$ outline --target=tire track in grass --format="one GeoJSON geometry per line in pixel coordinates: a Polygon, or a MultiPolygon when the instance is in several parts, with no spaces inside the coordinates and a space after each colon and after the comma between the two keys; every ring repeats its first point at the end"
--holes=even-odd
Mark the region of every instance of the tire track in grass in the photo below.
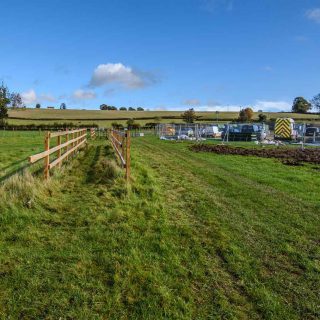
{"type": "MultiPolygon", "coordinates": [[[[203,201],[208,201],[209,198],[211,203],[212,202],[216,204],[220,202],[226,202],[221,206],[220,204],[220,209],[225,208],[225,209],[230,208],[230,198],[226,198],[223,200],[224,195],[219,194],[219,199],[216,197],[209,194],[205,189],[212,188],[212,182],[209,182],[208,177],[203,174],[202,177],[197,175],[194,171],[195,169],[199,170],[199,160],[201,165],[208,166],[211,164],[201,159],[194,159],[194,155],[192,153],[187,157],[184,155],[177,154],[182,150],[173,150],[167,151],[170,147],[166,149],[165,144],[159,145],[161,144],[152,145],[146,141],[140,140],[136,142],[139,145],[139,153],[148,154],[148,156],[152,162],[157,163],[161,167],[161,163],[162,159],[165,159],[165,166],[167,170],[161,172],[162,176],[165,175],[167,176],[166,172],[176,172],[181,180],[186,184],[193,185],[200,190],[203,195],[206,195],[200,199],[203,201]],[[140,147],[145,148],[145,153],[140,148],[140,147]],[[190,172],[186,173],[186,169],[190,169],[190,172]],[[180,165],[176,165],[178,161],[180,165]]],[[[247,185],[251,189],[250,192],[253,192],[252,188],[260,195],[265,194],[265,200],[260,202],[263,203],[267,201],[270,194],[270,190],[265,191],[261,186],[247,179],[245,179],[242,184],[242,186],[247,185]]],[[[281,309],[287,307],[281,295],[281,290],[284,290],[284,286],[271,291],[273,296],[276,301],[274,301],[275,305],[274,306],[281,315],[281,309]],[[276,306],[282,300],[281,307],[280,308],[276,306]]],[[[279,235],[283,227],[286,227],[287,221],[283,221],[282,225],[280,225],[279,233],[274,235],[269,238],[267,236],[264,242],[262,238],[258,240],[264,244],[264,249],[267,248],[269,242],[279,235]]],[[[230,179],[233,178],[237,181],[237,185],[241,180],[242,182],[242,177],[238,175],[233,175],[225,170],[226,169],[214,168],[219,171],[230,179]]],[[[285,207],[285,210],[300,209],[301,201],[295,201],[295,203],[288,204],[284,203],[281,205],[285,207]]],[[[298,309],[298,301],[291,296],[291,305],[288,310],[289,312],[295,310],[294,312],[304,312],[298,309]]],[[[189,210],[190,214],[195,218],[199,220],[199,216],[195,217],[193,212],[189,210]]],[[[254,207],[252,210],[247,210],[254,214],[256,210],[254,207]]],[[[274,204],[269,201],[269,207],[272,208],[274,204]]],[[[209,222],[205,220],[202,220],[201,223],[206,224],[209,222]]],[[[268,234],[268,229],[264,230],[262,228],[261,232],[267,232],[268,234]]],[[[253,242],[247,244],[249,245],[254,245],[254,241],[252,238],[253,242]]],[[[232,274],[234,271],[226,266],[229,270],[232,274]]],[[[199,204],[195,205],[195,209],[199,208],[199,204]]],[[[270,250],[266,250],[265,254],[269,253],[270,255],[270,250]]],[[[302,210],[307,213],[309,208],[305,209],[307,210],[302,210]]],[[[239,228],[238,233],[244,230],[239,228]]],[[[260,285],[264,282],[262,277],[260,285]]],[[[229,216],[224,222],[228,222],[229,216]]],[[[261,299],[265,299],[266,297],[261,296],[261,299]]],[[[259,208],[255,204],[252,206],[259,208]]],[[[295,227],[294,222],[291,227],[295,227]]],[[[276,253],[275,258],[279,258],[276,253]]],[[[225,259],[224,254],[221,258],[225,259]]],[[[260,249],[257,245],[257,251],[260,249]]],[[[227,256],[230,261],[230,256],[227,255],[227,256]]],[[[237,206],[233,206],[235,210],[237,206]]],[[[281,256],[281,252],[277,253],[281,256]]],[[[287,264],[291,262],[286,261],[287,264]]],[[[159,172],[159,168],[156,170],[159,172]]],[[[311,311],[305,310],[306,312],[311,311]]],[[[219,190],[216,188],[217,192],[219,190]]],[[[249,253],[247,251],[247,256],[249,253]]],[[[287,259],[284,257],[285,261],[287,259]]],[[[286,293],[290,296],[288,292],[286,293]]],[[[315,296],[312,298],[315,299],[315,296]]],[[[273,191],[271,187],[272,193],[273,191]]],[[[192,188],[190,191],[192,192],[192,188]]],[[[184,210],[188,210],[187,208],[184,210]]],[[[174,193],[174,187],[173,190],[174,193]]]]}
{"type": "MultiPolygon", "coordinates": [[[[239,312],[236,317],[245,318],[250,314],[251,319],[259,318],[263,317],[250,299],[251,298],[244,289],[239,280],[223,266],[223,262],[220,255],[216,255],[216,244],[213,242],[218,239],[224,241],[224,235],[216,224],[207,225],[205,221],[200,221],[193,213],[192,203],[187,203],[181,206],[181,195],[186,191],[182,187],[179,191],[175,175],[170,174],[170,178],[166,175],[162,175],[162,183],[163,187],[166,191],[164,197],[168,200],[166,204],[168,211],[173,211],[174,215],[171,218],[171,224],[177,228],[182,230],[182,237],[190,237],[189,241],[196,241],[207,253],[201,259],[201,263],[207,270],[205,279],[202,279],[202,282],[193,284],[198,291],[211,289],[215,293],[211,296],[210,291],[207,291],[213,302],[219,296],[217,303],[221,299],[239,312]],[[185,230],[186,226],[195,227],[196,232],[188,234],[185,230]],[[213,273],[211,269],[213,266],[219,267],[213,273]],[[196,239],[192,238],[196,233],[196,239]],[[211,233],[212,237],[208,237],[211,233]],[[174,184],[171,187],[170,183],[174,184]],[[220,295],[223,291],[223,296],[220,295]]],[[[152,147],[147,144],[142,147],[150,150],[151,160],[161,161],[162,158],[168,159],[167,155],[164,154],[163,150],[157,151],[152,147]],[[160,157],[158,152],[163,156],[160,157]]],[[[144,161],[139,160],[147,167],[151,167],[149,162],[145,155],[150,153],[145,152],[139,147],[139,154],[144,154],[144,161]]],[[[175,172],[176,167],[166,162],[165,168],[166,172],[175,172]]],[[[182,172],[178,179],[183,179],[182,172]]],[[[157,172],[162,171],[157,168],[157,172]]],[[[191,262],[196,264],[196,261],[191,262]]],[[[188,246],[187,242],[185,245],[188,246]]]]}

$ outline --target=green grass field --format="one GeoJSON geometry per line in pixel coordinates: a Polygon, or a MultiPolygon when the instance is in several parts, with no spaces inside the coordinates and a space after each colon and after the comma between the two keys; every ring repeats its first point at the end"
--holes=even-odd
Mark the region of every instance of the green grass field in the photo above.
{"type": "MultiPolygon", "coordinates": [[[[9,111],[9,124],[17,125],[36,124],[52,124],[55,122],[65,123],[70,121],[76,124],[81,124],[90,126],[93,123],[97,124],[101,127],[110,127],[112,122],[125,123],[127,119],[133,118],[142,125],[149,122],[153,122],[157,118],[161,118],[160,122],[182,122],[181,115],[184,111],[111,111],[89,110],[69,110],[47,109],[17,109],[9,111]]],[[[235,112],[219,112],[218,116],[215,112],[197,112],[197,116],[199,116],[199,121],[204,121],[211,122],[219,120],[222,121],[231,121],[237,119],[239,113],[235,112]]],[[[314,114],[275,113],[265,112],[269,120],[270,119],[275,119],[279,117],[290,117],[302,122],[305,121],[316,122],[320,120],[319,116],[314,114]]],[[[254,119],[258,119],[259,112],[254,114],[254,119]]]]}
{"type": "Polygon", "coordinates": [[[37,131],[6,131],[0,130],[0,182],[4,177],[13,173],[27,165],[27,157],[33,154],[38,152],[43,151],[44,145],[44,133],[37,131]]]}
{"type": "MultiPolygon", "coordinates": [[[[89,148],[61,171],[57,171],[48,184],[28,175],[23,179],[15,177],[0,186],[0,315],[5,319],[254,319],[319,319],[320,258],[319,243],[320,212],[319,195],[320,176],[315,166],[290,167],[271,159],[198,153],[190,151],[187,143],[160,141],[156,137],[132,138],[132,185],[127,188],[121,173],[114,167],[112,150],[103,139],[91,142],[89,148]]],[[[17,151],[15,160],[7,160],[7,165],[24,156],[17,151]]]]}

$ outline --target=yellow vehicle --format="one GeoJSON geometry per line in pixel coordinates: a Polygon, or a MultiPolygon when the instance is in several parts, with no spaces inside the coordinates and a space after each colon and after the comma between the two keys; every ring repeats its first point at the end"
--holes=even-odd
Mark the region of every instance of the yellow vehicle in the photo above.
{"type": "Polygon", "coordinates": [[[275,138],[278,139],[286,139],[290,140],[292,139],[296,139],[297,135],[297,133],[295,129],[294,128],[294,120],[291,118],[278,118],[276,119],[275,128],[275,138]]]}

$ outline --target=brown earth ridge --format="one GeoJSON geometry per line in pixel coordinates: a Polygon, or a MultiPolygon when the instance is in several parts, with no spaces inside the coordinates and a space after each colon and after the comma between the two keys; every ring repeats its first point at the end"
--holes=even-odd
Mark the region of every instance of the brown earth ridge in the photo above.
{"type": "Polygon", "coordinates": [[[199,144],[191,146],[191,150],[197,152],[210,152],[218,154],[229,155],[254,156],[266,158],[274,158],[279,159],[285,164],[298,165],[303,162],[315,164],[320,164],[320,148],[306,148],[308,149],[288,148],[283,147],[277,148],[260,148],[262,149],[252,148],[236,147],[224,145],[216,145],[199,144]]]}

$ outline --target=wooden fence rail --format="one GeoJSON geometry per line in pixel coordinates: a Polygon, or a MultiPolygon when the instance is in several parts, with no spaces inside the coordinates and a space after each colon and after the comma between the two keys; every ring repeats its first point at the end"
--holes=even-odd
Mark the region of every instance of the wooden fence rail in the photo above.
{"type": "Polygon", "coordinates": [[[49,178],[51,169],[58,165],[60,167],[63,161],[64,160],[75,155],[78,149],[83,146],[87,143],[87,129],[80,129],[76,130],[71,130],[55,132],[47,132],[45,139],[45,151],[31,156],[29,158],[29,163],[34,163],[44,158],[44,174],[45,180],[49,178]],[[57,137],[57,145],[51,148],[50,147],[50,139],[57,137]],[[50,155],[54,154],[56,152],[57,156],[50,164],[50,155]],[[64,137],[65,142],[61,142],[64,137]]]}
{"type": "Polygon", "coordinates": [[[131,144],[130,132],[129,130],[123,131],[111,129],[110,131],[109,138],[114,149],[120,161],[122,167],[125,168],[126,172],[125,171],[126,180],[128,181],[130,180],[131,162],[130,154],[131,144]]]}

